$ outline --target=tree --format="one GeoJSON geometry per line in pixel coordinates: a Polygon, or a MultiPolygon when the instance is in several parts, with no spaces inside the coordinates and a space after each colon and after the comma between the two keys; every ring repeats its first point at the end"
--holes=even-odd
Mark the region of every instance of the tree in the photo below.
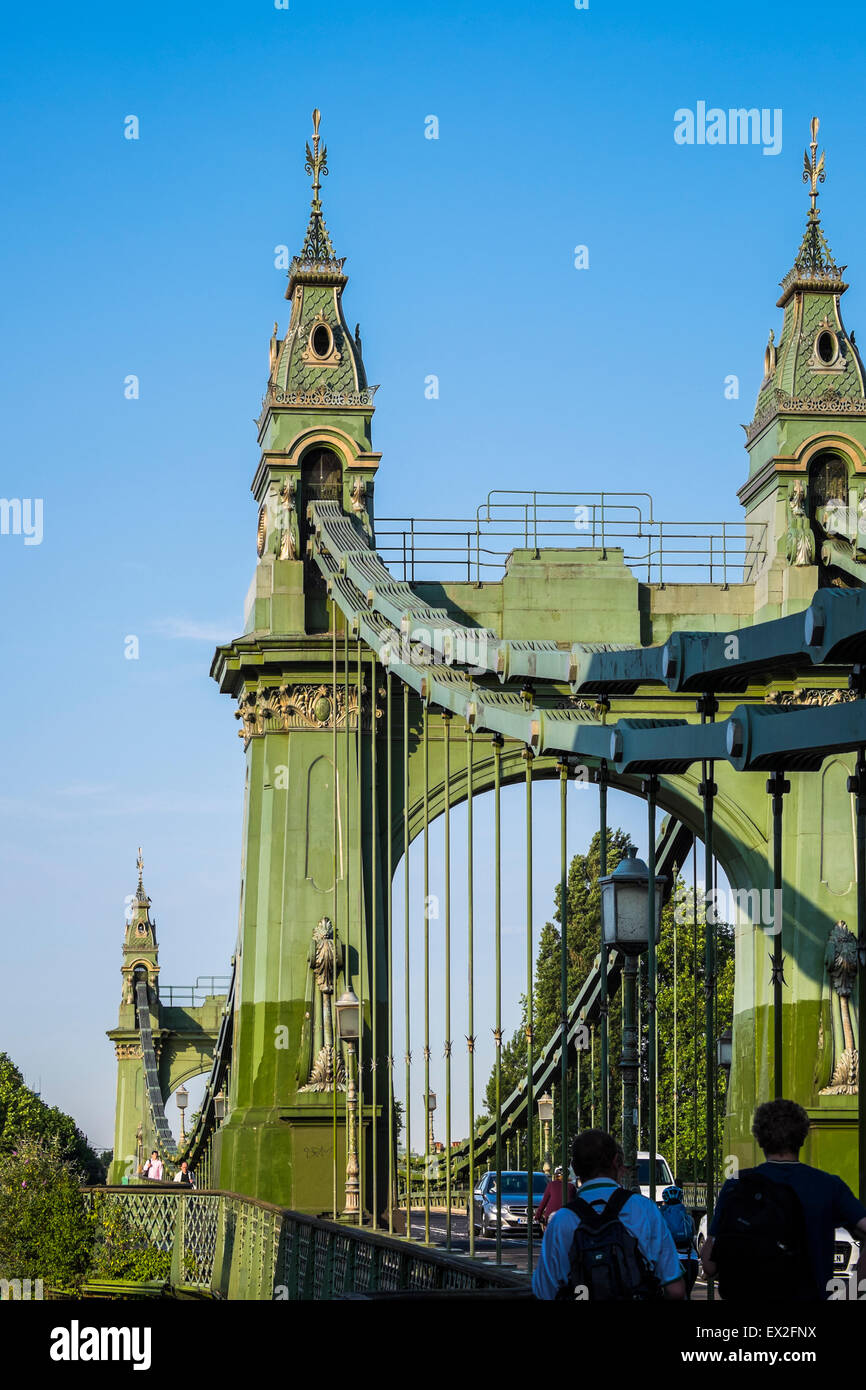
{"type": "MultiPolygon", "coordinates": [[[[705,1095],[704,953],[706,924],[701,893],[694,913],[691,895],[680,881],[663,911],[657,959],[657,1078],[658,1149],[687,1176],[702,1179],[706,1168],[705,1095]]],[[[600,951],[600,832],[596,832],[586,853],[573,856],[567,879],[567,999],[571,1005],[591,970],[600,951]]],[[[560,1026],[561,933],[561,889],[556,884],[554,922],[547,922],[539,935],[533,991],[534,1051],[536,1057],[560,1026]]],[[[597,1025],[592,1028],[590,1045],[570,1068],[566,1134],[601,1123],[601,1062],[600,1033],[597,1025]]],[[[722,924],[715,926],[717,963],[715,1013],[717,1034],[730,1024],[732,1015],[734,958],[732,928],[722,924]]],[[[647,955],[640,957],[638,977],[640,1070],[639,1075],[640,1147],[647,1147],[649,1084],[648,1026],[646,1017],[647,955]]],[[[609,1009],[609,1129],[620,1134],[622,1101],[618,1062],[621,1052],[621,995],[612,994],[609,1009]]],[[[504,1102],[526,1074],[526,998],[521,999],[522,1025],[502,1048],[501,1098],[504,1102]]],[[[622,829],[607,830],[607,873],[612,872],[624,855],[631,839],[622,829]]],[[[555,1085],[554,1153],[561,1151],[562,1121],[559,1086],[555,1085]]],[[[716,1152],[720,1152],[724,1107],[724,1085],[718,1077],[716,1152]]],[[[495,1067],[484,1092],[488,1114],[495,1115],[495,1067]]],[[[540,1136],[535,1138],[540,1159],[540,1136]]]]}
{"type": "Polygon", "coordinates": [[[60,1139],[55,1135],[46,1139],[24,1134],[15,1148],[0,1154],[0,1276],[10,1279],[40,1278],[53,1288],[72,1289],[81,1280],[89,1264],[94,1230],[93,1218],[87,1210],[78,1174],[73,1163],[63,1157],[60,1139]]]}
{"type": "Polygon", "coordinates": [[[37,1138],[47,1144],[53,1140],[57,1140],[57,1152],[62,1160],[71,1164],[79,1175],[91,1184],[105,1183],[106,1169],[70,1116],[55,1107],[49,1107],[25,1085],[23,1076],[5,1052],[0,1052],[0,1155],[11,1153],[24,1137],[37,1138]]]}

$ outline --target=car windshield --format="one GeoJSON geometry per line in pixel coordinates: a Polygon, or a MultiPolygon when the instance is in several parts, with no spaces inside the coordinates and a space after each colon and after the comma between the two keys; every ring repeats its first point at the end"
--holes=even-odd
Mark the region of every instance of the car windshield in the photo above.
{"type": "MultiPolygon", "coordinates": [[[[656,1158],[656,1185],[667,1186],[673,1181],[664,1159],[656,1158]]],[[[638,1161],[638,1184],[646,1187],[649,1183],[649,1160],[641,1157],[638,1161]]]]}
{"type": "MultiPolygon", "coordinates": [[[[503,1197],[527,1196],[528,1177],[527,1173],[503,1173],[501,1192],[503,1197]]],[[[534,1173],[533,1178],[533,1190],[534,1196],[542,1196],[548,1183],[544,1173],[534,1173]]],[[[495,1195],[497,1186],[496,1180],[493,1176],[487,1190],[489,1194],[495,1195]]]]}

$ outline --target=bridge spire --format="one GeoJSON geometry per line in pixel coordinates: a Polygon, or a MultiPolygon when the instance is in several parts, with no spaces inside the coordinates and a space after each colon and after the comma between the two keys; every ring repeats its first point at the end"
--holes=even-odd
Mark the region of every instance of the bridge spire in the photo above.
{"type": "Polygon", "coordinates": [[[810,125],[811,140],[808,150],[804,152],[803,182],[809,185],[810,208],[807,217],[807,226],[793,266],[781,283],[784,292],[780,305],[797,289],[818,287],[843,292],[846,287],[841,280],[846,267],[837,265],[823,233],[817,203],[819,194],[818,185],[826,181],[825,150],[817,155],[818,144],[817,137],[820,122],[818,116],[813,116],[810,125]]]}
{"type": "Polygon", "coordinates": [[[300,266],[342,268],[343,260],[337,259],[324,219],[320,194],[322,177],[328,175],[327,148],[320,140],[319,130],[322,112],[317,108],[312,113],[313,128],[312,149],[308,140],[305,149],[305,170],[312,178],[312,196],[310,219],[302,250],[296,260],[300,266]]]}

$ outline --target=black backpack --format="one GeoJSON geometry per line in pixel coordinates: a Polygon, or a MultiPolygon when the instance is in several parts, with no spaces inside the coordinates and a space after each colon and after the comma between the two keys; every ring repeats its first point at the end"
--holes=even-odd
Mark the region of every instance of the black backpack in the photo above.
{"type": "Polygon", "coordinates": [[[721,1210],[711,1258],[717,1266],[719,1291],[725,1301],[772,1301],[813,1299],[819,1296],[810,1260],[804,1211],[799,1196],[789,1184],[770,1178],[753,1168],[741,1173],[721,1210]]]}
{"type": "Polygon", "coordinates": [[[620,1216],[623,1207],[633,1193],[618,1187],[601,1211],[597,1212],[587,1201],[577,1196],[567,1207],[581,1219],[571,1245],[568,1281],[557,1293],[557,1299],[585,1298],[591,1301],[614,1301],[645,1300],[658,1296],[660,1286],[642,1253],[635,1237],[622,1223],[620,1216]]]}

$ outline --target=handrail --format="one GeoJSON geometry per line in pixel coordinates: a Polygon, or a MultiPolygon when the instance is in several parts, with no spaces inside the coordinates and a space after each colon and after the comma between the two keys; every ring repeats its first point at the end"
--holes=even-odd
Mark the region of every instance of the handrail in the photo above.
{"type": "Polygon", "coordinates": [[[147,1242],[171,1253],[171,1284],[177,1292],[208,1290],[218,1298],[297,1301],[363,1293],[370,1295],[418,1290],[527,1290],[528,1276],[364,1227],[346,1225],[219,1189],[156,1186],[84,1188],[85,1199],[92,1211],[102,1202],[118,1205],[147,1242]]]}
{"type": "Polygon", "coordinates": [[[767,523],[747,521],[668,520],[644,517],[634,508],[609,501],[613,494],[600,494],[600,500],[581,505],[587,516],[575,519],[575,505],[526,503],[520,515],[485,515],[481,506],[474,517],[383,517],[376,521],[376,546],[382,557],[392,563],[404,581],[412,582],[444,578],[459,580],[465,574],[468,581],[496,580],[506,572],[515,549],[525,549],[537,558],[542,544],[568,550],[601,549],[603,559],[611,547],[623,550],[623,563],[647,583],[657,582],[661,588],[671,582],[693,582],[702,575],[729,588],[732,570],[742,571],[741,583],[767,555],[767,523]],[[560,515],[544,515],[540,507],[559,508],[560,515]]]}

